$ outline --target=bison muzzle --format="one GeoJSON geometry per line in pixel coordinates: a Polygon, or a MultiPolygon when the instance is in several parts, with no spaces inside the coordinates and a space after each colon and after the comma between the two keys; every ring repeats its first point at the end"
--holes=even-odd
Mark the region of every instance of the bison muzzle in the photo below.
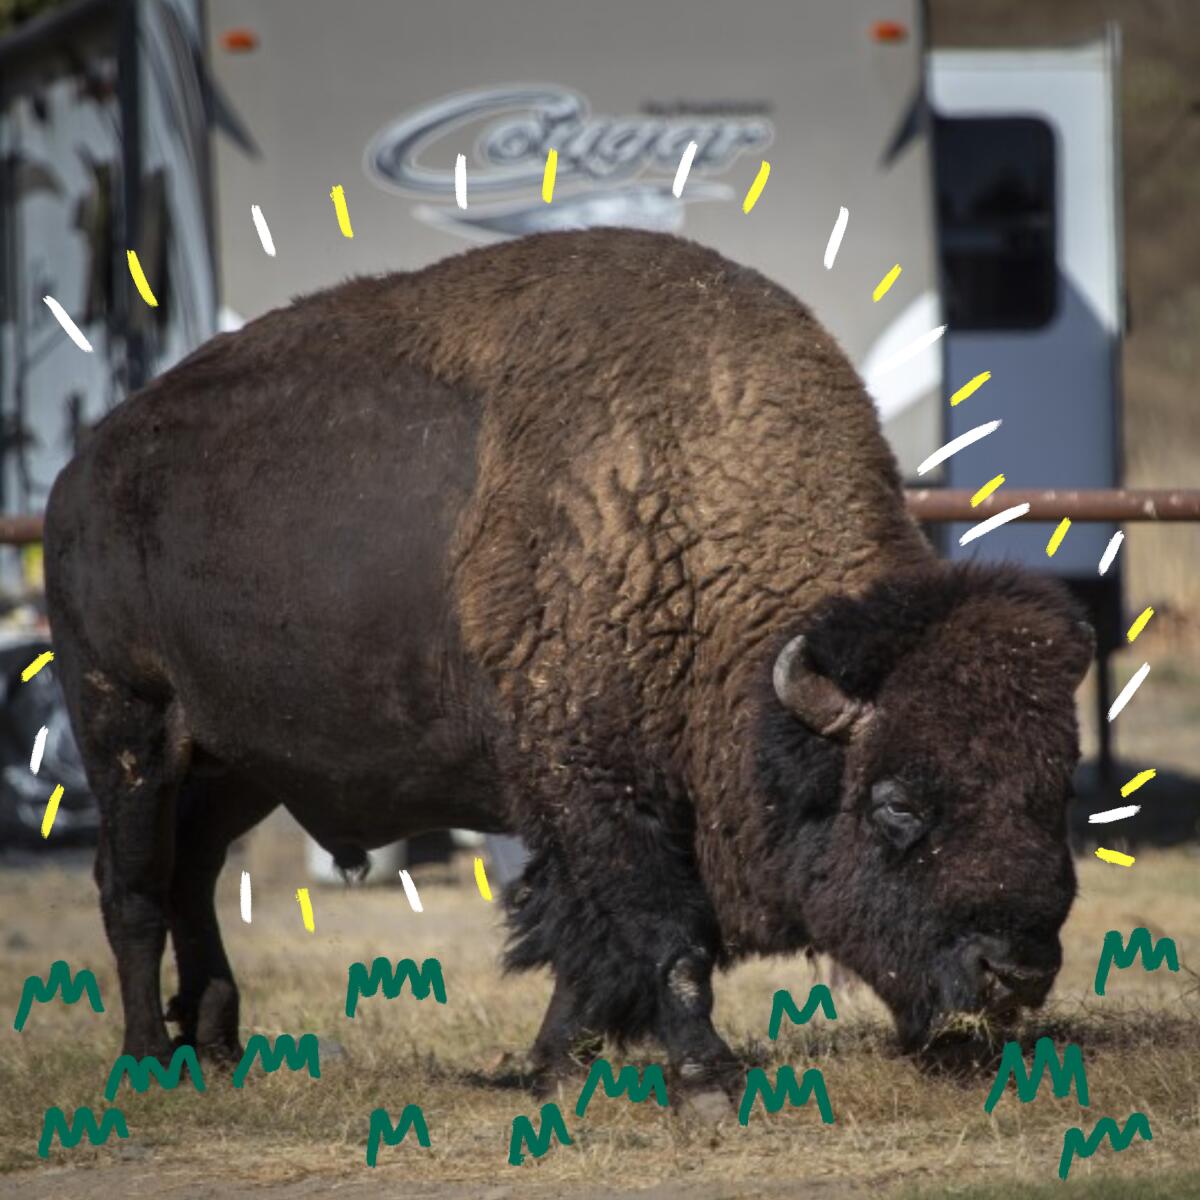
{"type": "Polygon", "coordinates": [[[124,999],[126,1054],[169,1054],[168,1018],[187,1042],[216,1055],[239,1051],[237,994],[212,899],[228,846],[280,803],[346,866],[369,849],[435,827],[519,832],[532,857],[508,896],[511,968],[551,967],[555,988],[531,1060],[543,1080],[595,1051],[604,1036],[659,1038],[680,1082],[702,1086],[736,1077],[737,1063],[712,1024],[711,971],[753,954],[824,950],[866,979],[892,1009],[903,1044],[918,1047],[951,1012],[1007,1013],[1042,1002],[1060,964],[1059,932],[1075,890],[1065,817],[1078,750],[1073,693],[1091,658],[1090,632],[1058,585],[1015,569],[941,564],[906,512],[898,471],[869,398],[839,347],[797,300],[758,274],[682,238],[613,229],[540,235],[458,255],[419,272],[362,278],[304,298],[210,342],[110,413],[56,483],[46,514],[47,592],[60,677],[103,820],[95,874],[124,999]],[[163,1016],[158,970],[169,930],[178,964],[178,993],[163,1016]]]}

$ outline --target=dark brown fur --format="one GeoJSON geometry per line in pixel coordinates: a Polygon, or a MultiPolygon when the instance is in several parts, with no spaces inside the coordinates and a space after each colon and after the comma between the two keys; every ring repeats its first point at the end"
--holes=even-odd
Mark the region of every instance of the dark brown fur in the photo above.
{"type": "Polygon", "coordinates": [[[236,996],[212,911],[211,888],[229,840],[280,801],[348,864],[367,848],[434,825],[519,830],[533,851],[524,881],[512,893],[513,966],[552,965],[558,986],[534,1053],[537,1067],[555,1069],[593,1034],[657,1034],[684,1080],[723,1075],[731,1059],[710,1024],[710,969],[748,953],[820,946],[861,972],[893,1006],[906,1041],[920,1040],[939,1011],[982,1004],[997,957],[1044,982],[1073,888],[1062,820],[1076,749],[1072,692],[1088,656],[1071,607],[1056,588],[1014,573],[952,570],[940,565],[905,512],[897,469],[864,389],[836,344],[799,302],[761,276],[686,240],[628,230],[538,236],[451,258],[418,273],[359,280],[303,299],[205,347],[114,413],[56,486],[48,515],[48,597],[69,702],[105,819],[99,866],[106,922],[122,971],[129,1050],[158,1053],[165,1043],[156,977],[166,921],[175,933],[185,1038],[236,1047],[236,996]],[[846,695],[875,702],[875,720],[848,744],[815,735],[771,690],[774,658],[797,631],[808,636],[809,656],[846,695]],[[880,833],[869,796],[882,779],[918,797],[925,828],[911,847],[880,833]]]}

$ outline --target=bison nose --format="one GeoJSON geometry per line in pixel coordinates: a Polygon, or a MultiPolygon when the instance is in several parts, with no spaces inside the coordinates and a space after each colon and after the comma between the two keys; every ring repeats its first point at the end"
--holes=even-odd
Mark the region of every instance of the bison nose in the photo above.
{"type": "Polygon", "coordinates": [[[1005,962],[993,962],[985,960],[981,963],[985,980],[990,976],[995,982],[992,987],[993,995],[989,1001],[989,1007],[1006,1011],[1018,1006],[1036,1006],[1042,1003],[1053,982],[1056,972],[1051,969],[1032,967],[1005,962]]]}
{"type": "Polygon", "coordinates": [[[979,1007],[994,1015],[1010,1012],[1021,1006],[1035,1006],[1042,1003],[1056,975],[1057,967],[1018,956],[1011,944],[1005,938],[979,937],[972,940],[964,950],[964,965],[975,982],[979,1007]]]}

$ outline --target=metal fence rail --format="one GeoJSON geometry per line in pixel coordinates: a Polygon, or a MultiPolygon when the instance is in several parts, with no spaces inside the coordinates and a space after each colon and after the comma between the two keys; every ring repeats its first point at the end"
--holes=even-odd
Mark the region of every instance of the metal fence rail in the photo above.
{"type": "Polygon", "coordinates": [[[1029,490],[1004,488],[972,507],[970,501],[972,493],[966,490],[946,489],[913,489],[905,492],[909,511],[920,520],[932,522],[959,521],[978,521],[1005,509],[1027,503],[1031,508],[1020,520],[1056,521],[1066,518],[1083,522],[1200,521],[1200,489],[1147,489],[1029,490]]]}

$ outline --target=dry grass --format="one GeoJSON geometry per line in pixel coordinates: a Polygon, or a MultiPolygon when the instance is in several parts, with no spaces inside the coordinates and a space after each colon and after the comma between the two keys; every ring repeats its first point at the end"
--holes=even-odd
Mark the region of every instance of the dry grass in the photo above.
{"type": "MultiPolygon", "coordinates": [[[[772,994],[783,986],[803,996],[814,978],[803,959],[762,961],[744,966],[717,983],[719,1025],[751,1061],[822,1067],[836,1121],[823,1127],[812,1109],[769,1116],[757,1108],[746,1129],[730,1119],[718,1125],[600,1095],[583,1121],[574,1118],[574,1090],[559,1101],[575,1140],[519,1172],[505,1163],[512,1117],[537,1110],[528,1094],[488,1084],[499,1053],[521,1051],[534,1034],[549,988],[545,977],[501,979],[495,965],[501,937],[495,908],[484,903],[469,882],[468,861],[419,877],[426,912],[418,917],[395,889],[314,889],[316,934],[305,934],[292,893],[299,879],[294,842],[279,823],[248,853],[256,871],[253,925],[237,920],[237,863],[223,877],[218,900],[243,989],[244,1035],[315,1032],[344,1046],[344,1057],[326,1057],[319,1082],[287,1071],[252,1075],[240,1092],[212,1072],[205,1095],[184,1088],[120,1094],[132,1143],[52,1151],[51,1163],[102,1166],[146,1158],[155,1192],[175,1181],[223,1179],[230,1189],[320,1177],[480,1185],[523,1180],[581,1196],[600,1183],[631,1187],[669,1180],[727,1184],[731,1196],[791,1182],[871,1189],[1054,1179],[1063,1129],[1084,1119],[1146,1111],[1155,1139],[1116,1155],[1108,1149],[1074,1168],[1072,1176],[1132,1179],[1200,1162],[1200,1006],[1193,974],[1114,972],[1105,999],[1090,994],[1097,953],[1105,930],[1142,924],[1175,937],[1185,965],[1200,961],[1200,898],[1194,853],[1146,852],[1131,871],[1083,862],[1081,899],[1066,929],[1067,960],[1052,1004],[1031,1029],[1084,1047],[1093,1101],[1088,1113],[1045,1092],[1028,1105],[1008,1095],[990,1118],[982,1110],[989,1077],[962,1084],[926,1076],[895,1052],[882,1007],[862,986],[838,989],[838,1022],[786,1029],[776,1044],[765,1041],[772,994]],[[449,1003],[378,997],[362,1002],[356,1020],[344,1018],[346,967],[380,955],[442,960],[449,1003]],[[397,1115],[407,1102],[423,1106],[433,1146],[384,1148],[373,1173],[363,1163],[368,1115],[377,1106],[397,1115]]],[[[120,1004],[113,965],[101,932],[90,879],[80,870],[42,869],[0,875],[0,902],[9,952],[0,1005],[14,1014],[22,980],[60,956],[96,972],[108,1009],[99,1016],[84,1003],[36,1005],[23,1034],[5,1029],[0,1084],[8,1115],[0,1137],[0,1163],[24,1189],[32,1180],[41,1115],[49,1105],[102,1107],[102,1088],[119,1044],[120,1004]]],[[[104,1172],[80,1171],[55,1179],[56,1194],[103,1194],[104,1172]],[[83,1192],[63,1192],[65,1179],[79,1181],[83,1192]]]]}

